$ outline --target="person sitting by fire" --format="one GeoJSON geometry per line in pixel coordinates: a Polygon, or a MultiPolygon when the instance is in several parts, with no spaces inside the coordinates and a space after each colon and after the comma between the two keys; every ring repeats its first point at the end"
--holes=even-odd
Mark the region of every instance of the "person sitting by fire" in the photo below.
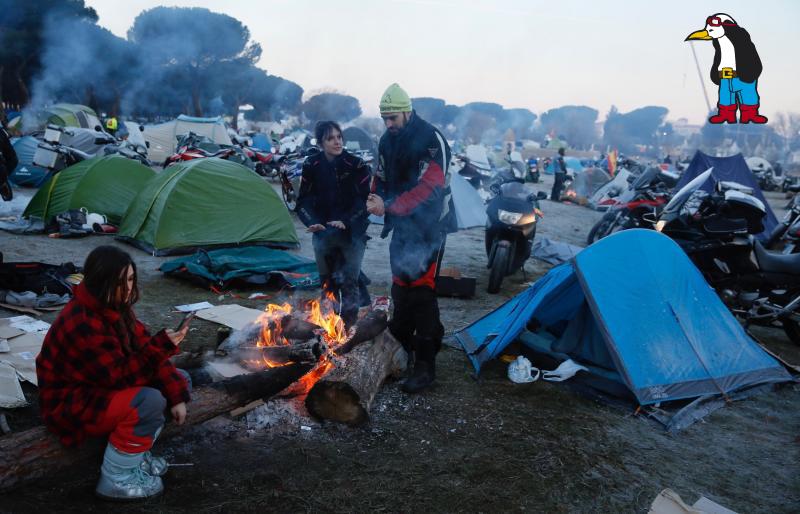
{"type": "Polygon", "coordinates": [[[357,321],[360,299],[358,282],[367,239],[366,230],[369,224],[366,202],[369,191],[371,174],[369,166],[361,159],[344,150],[341,126],[333,121],[321,121],[316,124],[315,137],[321,151],[308,157],[304,162],[296,209],[299,218],[311,233],[315,257],[323,287],[323,294],[331,293],[338,301],[341,292],[341,317],[348,329],[357,321]]]}
{"type": "Polygon", "coordinates": [[[79,445],[88,437],[109,436],[95,493],[102,498],[114,500],[131,500],[151,497],[163,491],[162,476],[169,466],[164,459],[152,455],[150,451],[164,424],[166,406],[177,424],[183,424],[187,414],[186,404],[190,399],[190,384],[186,373],[176,368],[169,360],[177,351],[188,330],[188,323],[179,331],[163,330],[152,336],[136,317],[132,308],[139,297],[136,266],[129,254],[113,246],[100,246],[90,253],[85,261],[83,282],[74,289],[74,297],[62,310],[48,332],[36,361],[41,413],[45,426],[67,446],[79,445]]]}

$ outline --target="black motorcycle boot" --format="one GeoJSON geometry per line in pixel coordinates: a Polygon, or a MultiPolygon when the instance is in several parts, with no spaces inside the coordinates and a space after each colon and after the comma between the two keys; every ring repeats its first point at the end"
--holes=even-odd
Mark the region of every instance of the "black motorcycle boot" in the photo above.
{"type": "Polygon", "coordinates": [[[420,339],[417,343],[416,359],[414,363],[413,370],[410,377],[405,380],[402,386],[402,390],[407,393],[412,394],[419,393],[431,387],[435,380],[435,367],[436,347],[433,339],[420,339]]]}

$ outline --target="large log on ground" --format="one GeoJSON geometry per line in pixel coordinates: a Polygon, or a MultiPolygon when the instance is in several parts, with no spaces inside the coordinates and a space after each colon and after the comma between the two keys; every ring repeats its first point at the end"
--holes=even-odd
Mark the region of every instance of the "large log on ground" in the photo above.
{"type": "MultiPolygon", "coordinates": [[[[105,443],[103,439],[94,439],[77,448],[65,448],[57,438],[41,426],[26,431],[0,437],[0,492],[22,485],[32,480],[52,474],[76,464],[93,461],[99,464],[105,443]]],[[[235,377],[206,386],[196,388],[192,393],[192,401],[188,404],[186,424],[198,424],[254,400],[272,396],[300,378],[312,368],[312,363],[298,363],[235,377]]],[[[172,423],[167,423],[159,439],[174,435],[182,428],[172,423]]]]}
{"type": "Polygon", "coordinates": [[[345,355],[334,357],[335,367],[312,387],[307,396],[305,403],[309,413],[320,419],[331,420],[353,425],[360,425],[368,420],[370,407],[377,392],[389,376],[397,376],[405,370],[407,363],[407,354],[400,344],[386,330],[373,339],[372,343],[361,344],[345,355]]]}

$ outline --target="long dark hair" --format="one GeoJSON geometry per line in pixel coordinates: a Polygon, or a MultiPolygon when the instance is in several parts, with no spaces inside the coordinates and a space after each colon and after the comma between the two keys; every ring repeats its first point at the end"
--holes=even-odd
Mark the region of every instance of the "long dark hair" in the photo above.
{"type": "Polygon", "coordinates": [[[84,277],[83,284],[87,290],[103,307],[118,311],[120,313],[126,329],[131,336],[134,332],[135,318],[132,307],[139,299],[138,282],[138,276],[136,264],[128,253],[116,247],[107,245],[97,247],[87,256],[84,266],[84,277]],[[127,271],[128,265],[132,267],[134,274],[133,288],[127,301],[117,302],[116,293],[120,287],[127,287],[127,271]]]}

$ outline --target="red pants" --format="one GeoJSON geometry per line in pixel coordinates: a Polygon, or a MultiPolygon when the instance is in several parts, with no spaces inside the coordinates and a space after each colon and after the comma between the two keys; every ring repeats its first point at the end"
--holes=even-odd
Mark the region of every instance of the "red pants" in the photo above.
{"type": "Polygon", "coordinates": [[[85,429],[90,436],[102,436],[109,435],[109,442],[117,449],[126,453],[141,453],[149,450],[152,446],[155,438],[165,422],[164,412],[166,407],[166,400],[159,390],[149,387],[134,387],[118,391],[113,398],[108,408],[98,420],[85,429]]]}

